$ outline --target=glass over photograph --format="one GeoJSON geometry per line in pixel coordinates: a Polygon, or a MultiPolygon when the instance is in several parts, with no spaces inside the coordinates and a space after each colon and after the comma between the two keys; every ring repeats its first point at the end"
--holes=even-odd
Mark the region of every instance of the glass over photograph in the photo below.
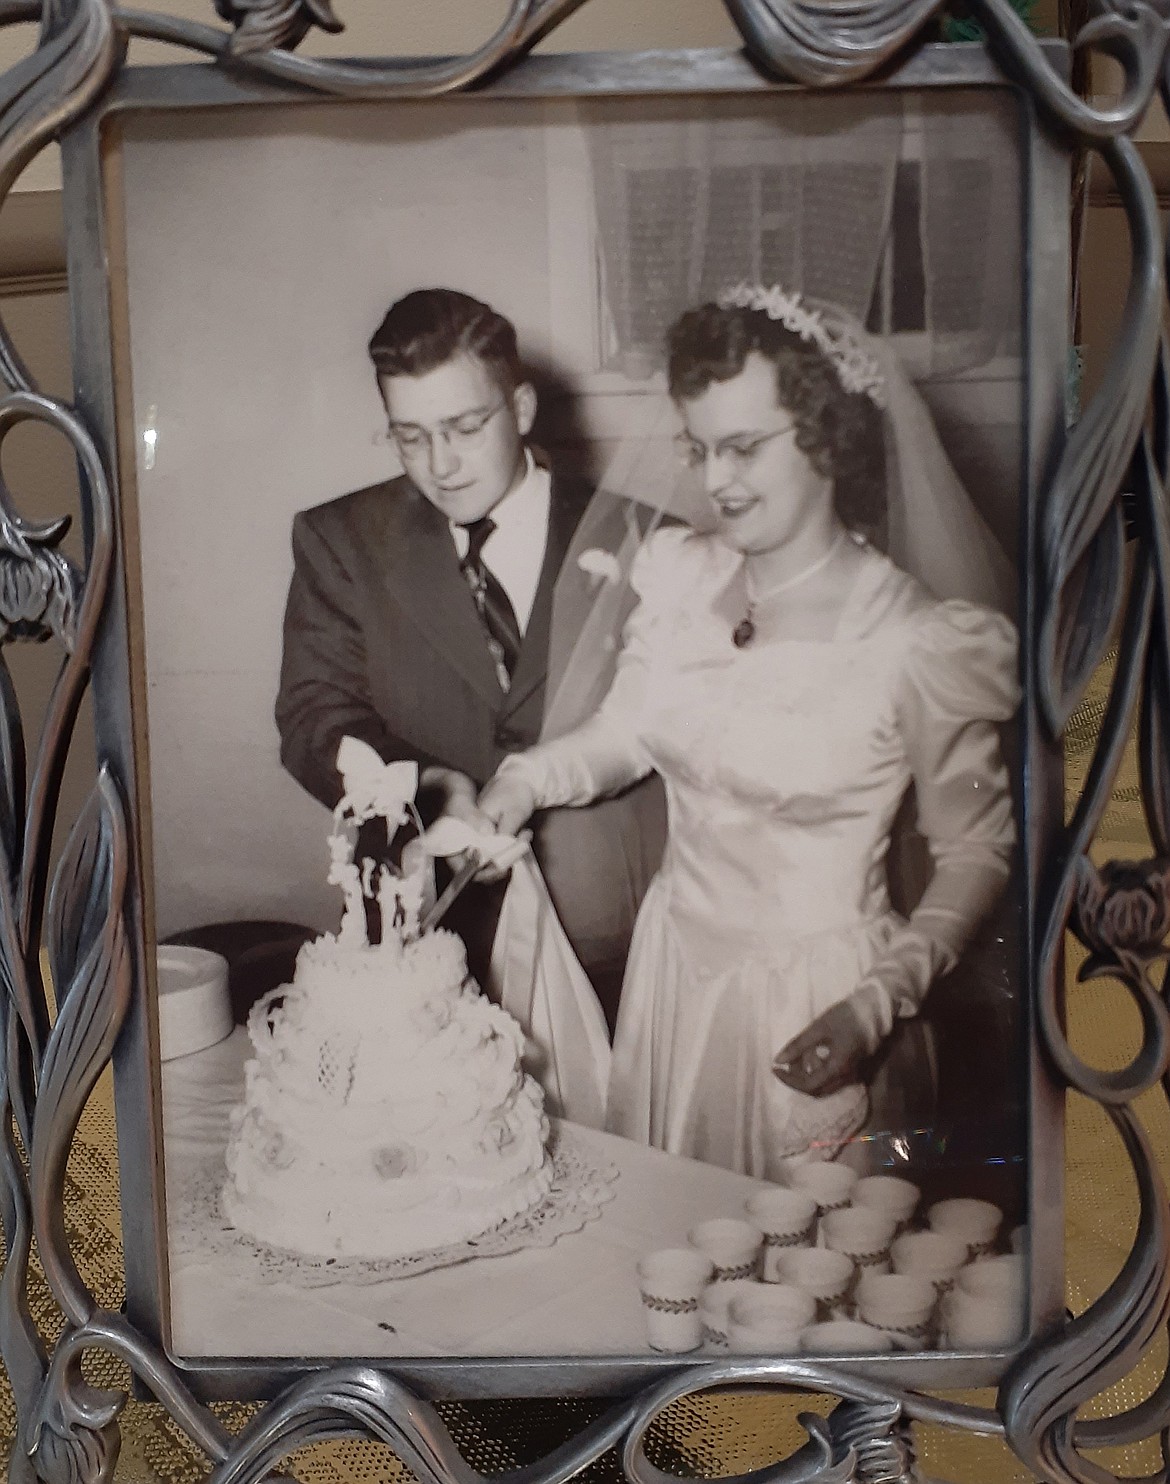
{"type": "Polygon", "coordinates": [[[1022,120],[1008,89],[938,89],[849,95],[466,99],[386,104],[126,115],[110,200],[125,258],[124,415],[135,442],[125,487],[148,947],[156,964],[170,1350],[179,1357],[436,1357],[1004,1353],[1028,1325],[1027,997],[1019,602],[1026,460],[1022,120]]]}

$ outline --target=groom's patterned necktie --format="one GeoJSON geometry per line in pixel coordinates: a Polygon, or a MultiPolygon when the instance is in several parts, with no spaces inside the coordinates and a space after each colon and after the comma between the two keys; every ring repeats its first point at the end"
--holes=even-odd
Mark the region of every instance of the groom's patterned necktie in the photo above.
{"type": "Polygon", "coordinates": [[[468,584],[485,631],[488,646],[501,688],[509,690],[521,643],[521,634],[514,610],[504,588],[483,561],[482,548],[495,529],[495,522],[485,516],[465,526],[470,547],[461,562],[461,569],[468,584]]]}

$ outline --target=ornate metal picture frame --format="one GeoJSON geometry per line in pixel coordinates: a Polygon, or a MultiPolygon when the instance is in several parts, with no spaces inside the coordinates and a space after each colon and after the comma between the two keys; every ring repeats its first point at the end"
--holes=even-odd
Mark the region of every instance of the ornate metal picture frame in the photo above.
{"type": "Polygon", "coordinates": [[[81,1374],[81,1354],[93,1346],[117,1353],[205,1453],[219,1478],[258,1479],[303,1443],[352,1434],[385,1440],[418,1476],[447,1483],[470,1475],[429,1399],[437,1395],[591,1391],[624,1399],[531,1474],[560,1480],[619,1443],[630,1478],[661,1479],[644,1451],[647,1430],[665,1406],[682,1397],[729,1386],[772,1386],[840,1398],[828,1422],[808,1419],[809,1443],[772,1478],[915,1479],[913,1421],[998,1433],[1041,1478],[1108,1478],[1085,1453],[1163,1433],[1167,1382],[1122,1416],[1084,1423],[1075,1416],[1151,1347],[1170,1310],[1165,1191],[1134,1101],[1162,1084],[1170,1058],[1170,1035],[1157,969],[1169,920],[1166,706],[1170,704],[1170,639],[1164,598],[1168,540],[1164,495],[1167,386],[1160,331],[1164,286],[1156,199],[1131,135],[1162,76],[1165,25],[1149,8],[1098,15],[1079,38],[1121,60],[1126,82],[1118,104],[1097,110],[1068,86],[1063,48],[1040,45],[1005,0],[976,0],[985,46],[924,45],[934,8],[782,6],[775,0],[727,0],[746,53],[524,60],[576,4],[515,0],[500,31],[473,56],[438,63],[344,64],[302,60],[292,50],[311,26],[340,27],[327,3],[222,6],[231,29],[198,26],[88,0],[3,6],[0,22],[41,19],[41,46],[4,81],[1,188],[50,140],[60,138],[65,157],[76,390],[74,406],[39,394],[7,334],[0,342],[0,439],[26,420],[47,424],[72,444],[80,464],[85,561],[77,565],[59,550],[68,522],[31,525],[3,493],[3,638],[53,640],[66,655],[34,757],[26,762],[19,699],[3,672],[0,953],[5,985],[4,1228],[8,1260],[0,1296],[0,1344],[21,1423],[9,1468],[13,1479],[111,1477],[122,1396],[93,1390],[81,1374]],[[899,1357],[867,1365],[787,1359],[448,1361],[414,1366],[305,1357],[297,1366],[177,1365],[161,1343],[158,1253],[166,1249],[161,1200],[148,1196],[153,1243],[127,1243],[128,1311],[101,1310],[80,1276],[64,1224],[65,1161],[86,1099],[111,1058],[119,1069],[119,1154],[125,1199],[141,1200],[161,1178],[149,1083],[157,1032],[149,999],[127,636],[135,621],[121,558],[126,421],[109,364],[119,333],[102,168],[103,122],[141,110],[306,102],[316,97],[421,98],[476,88],[492,97],[774,92],[855,84],[884,71],[883,87],[1013,87],[1021,109],[1026,193],[1029,514],[1022,546],[1025,720],[1027,953],[1035,999],[1035,1057],[1031,1082],[1031,1210],[1035,1331],[1024,1350],[942,1370],[899,1357]],[[1131,1157],[1142,1203],[1137,1241],[1119,1277],[1081,1316],[1062,1316],[1056,1287],[1061,1185],[1052,1143],[1061,1090],[1072,1088],[1107,1109],[1131,1157]],[[1069,175],[1075,149],[1095,148],[1112,174],[1131,228],[1132,264],[1123,327],[1100,391],[1065,432],[1069,175]],[[1074,1053],[1063,1028],[1063,943],[1070,928],[1091,951],[1088,972],[1116,977],[1135,996],[1146,1034],[1141,1050],[1124,1071],[1099,1072],[1074,1053]],[[1088,855],[1132,722],[1139,723],[1143,800],[1156,859],[1094,867],[1088,855]],[[1120,625],[1120,639],[1099,746],[1072,816],[1062,825],[1052,766],[1063,728],[1120,625]],[[80,699],[92,674],[99,711],[99,778],[49,883],[61,775],[80,699]],[[128,35],[172,41],[212,56],[215,67],[123,70],[128,35]],[[28,1273],[33,1242],[66,1328],[50,1355],[29,1314],[28,1273]],[[269,1397],[254,1421],[233,1437],[206,1404],[210,1397],[269,1397]],[[999,1380],[996,1410],[935,1398],[922,1388],[999,1380]]]}

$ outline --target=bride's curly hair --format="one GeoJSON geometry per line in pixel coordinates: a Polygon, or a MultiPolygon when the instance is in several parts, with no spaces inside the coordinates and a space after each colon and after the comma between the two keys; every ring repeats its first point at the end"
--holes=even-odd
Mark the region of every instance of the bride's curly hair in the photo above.
{"type": "Polygon", "coordinates": [[[712,383],[728,381],[741,373],[753,351],[774,363],[778,403],[792,414],[796,424],[795,442],[819,473],[833,480],[835,506],[842,523],[869,536],[878,536],[886,520],[885,463],[880,411],[869,396],[844,389],[833,364],[820,349],[761,310],[706,304],[683,313],[667,333],[667,361],[669,394],[678,403],[701,396],[712,383]]]}

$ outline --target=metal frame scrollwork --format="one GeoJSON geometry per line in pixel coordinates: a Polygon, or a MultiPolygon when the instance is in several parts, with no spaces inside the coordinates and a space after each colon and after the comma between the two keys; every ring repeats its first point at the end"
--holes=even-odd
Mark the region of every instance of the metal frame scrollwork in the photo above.
{"type": "MultiPolygon", "coordinates": [[[[615,1445],[634,1484],[666,1484],[643,1447],[648,1427],[672,1401],[717,1387],[771,1386],[839,1397],[831,1418],[805,1417],[806,1446],[763,1476],[773,1481],[916,1481],[910,1424],[920,1420],[1002,1436],[1042,1479],[1095,1484],[1113,1477],[1086,1456],[1095,1449],[1159,1438],[1163,1464],[1151,1479],[1170,1479],[1170,1371],[1141,1405],[1104,1420],[1078,1421],[1078,1409],[1135,1366],[1170,1315],[1170,1236],[1166,1192],[1134,1103],[1151,1088],[1170,1096],[1170,1031],[1161,968],[1170,915],[1170,362],[1161,330],[1166,278],[1156,198],[1131,134],[1157,89],[1170,95],[1169,16],[1151,0],[1103,1],[1076,44],[1106,51],[1121,64],[1125,84],[1115,105],[1099,109],[1075,94],[1007,0],[968,0],[998,66],[1029,93],[1042,122],[1068,146],[1095,150],[1113,177],[1131,227],[1132,259],[1123,324],[1100,390],[1072,428],[1049,473],[1040,517],[1038,650],[1031,667],[1049,737],[1057,740],[1120,623],[1120,648],[1097,752],[1043,884],[1037,928],[1040,1041],[1057,1080],[1103,1105],[1119,1131],[1141,1192],[1138,1237],[1118,1277],[1086,1311],[1033,1342],[1002,1381],[996,1410],[964,1406],[804,1361],[718,1362],[669,1375],[615,1408],[541,1463],[511,1476],[513,1484],[557,1484],[615,1445]],[[1143,1043],[1128,1068],[1104,1073],[1082,1062],[1067,1040],[1061,1016],[1061,945],[1069,927],[1091,952],[1085,974],[1113,976],[1131,992],[1145,1025],[1143,1043]],[[1135,719],[1153,860],[1094,867],[1087,856],[1135,719]]],[[[0,1198],[8,1262],[0,1282],[0,1350],[16,1400],[20,1428],[8,1467],[12,1481],[95,1482],[113,1477],[122,1394],[95,1390],[82,1377],[81,1356],[91,1346],[117,1353],[208,1457],[217,1484],[257,1482],[303,1444],[349,1435],[382,1439],[424,1484],[480,1484],[435,1409],[388,1372],[347,1364],[304,1375],[233,1436],[193,1394],[172,1362],[121,1315],[101,1309],[74,1266],[62,1213],[65,1162],[85,1101],[110,1057],[133,990],[126,897],[128,839],[124,782],[106,761],[49,884],[49,857],[63,768],[111,580],[114,530],[109,459],[76,409],[39,394],[6,331],[0,325],[0,440],[26,420],[44,422],[73,447],[81,473],[84,561],[78,566],[60,550],[68,521],[28,524],[0,482],[0,954],[4,1042],[0,1097],[0,1198]],[[49,640],[64,656],[42,728],[30,758],[3,644],[49,640]],[[28,1282],[32,1239],[66,1328],[50,1356],[29,1313],[28,1282]],[[46,949],[56,1010],[41,970],[46,949]]],[[[432,63],[349,64],[301,58],[292,50],[312,28],[342,29],[330,0],[214,0],[224,26],[194,24],[98,0],[0,0],[0,25],[40,21],[40,45],[0,80],[0,200],[32,157],[90,111],[119,72],[132,36],[177,43],[245,76],[324,94],[377,98],[444,94],[505,72],[584,0],[513,0],[498,31],[471,55],[432,63]]],[[[817,87],[861,81],[913,45],[939,11],[942,0],[724,0],[753,62],[765,75],[817,87]]]]}

